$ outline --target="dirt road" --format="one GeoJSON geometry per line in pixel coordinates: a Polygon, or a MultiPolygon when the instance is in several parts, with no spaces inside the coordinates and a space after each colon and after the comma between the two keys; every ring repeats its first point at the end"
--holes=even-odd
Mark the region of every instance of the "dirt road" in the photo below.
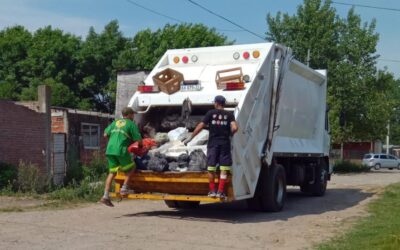
{"type": "Polygon", "coordinates": [[[0,249],[191,249],[299,249],[310,248],[316,243],[323,241],[346,229],[358,218],[366,215],[365,206],[387,184],[400,182],[400,170],[375,172],[366,174],[333,176],[326,196],[317,198],[305,196],[296,189],[290,189],[285,210],[279,213],[257,213],[246,210],[245,203],[241,202],[230,204],[206,204],[195,210],[179,211],[167,208],[162,201],[125,201],[116,204],[116,208],[109,208],[96,204],[79,208],[51,211],[37,211],[18,213],[0,213],[0,249]]]}

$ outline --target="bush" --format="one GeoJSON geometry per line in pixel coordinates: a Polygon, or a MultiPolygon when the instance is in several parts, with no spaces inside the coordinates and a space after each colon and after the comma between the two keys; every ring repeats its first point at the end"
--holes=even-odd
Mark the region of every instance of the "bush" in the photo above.
{"type": "Polygon", "coordinates": [[[338,160],[340,161],[336,161],[334,165],[333,171],[337,173],[349,173],[353,172],[357,173],[364,172],[369,172],[370,170],[370,168],[364,165],[356,163],[346,160],[338,160]]]}
{"type": "Polygon", "coordinates": [[[74,182],[67,186],[56,190],[50,193],[49,194],[48,198],[52,200],[56,200],[72,202],[81,201],[98,201],[102,195],[104,190],[104,180],[100,180],[96,182],[90,182],[89,178],[81,181],[80,183],[74,182]]]}
{"type": "Polygon", "coordinates": [[[11,186],[15,181],[17,178],[17,169],[15,166],[5,163],[0,162],[0,189],[11,186]]]}
{"type": "Polygon", "coordinates": [[[83,172],[83,176],[86,180],[88,178],[92,180],[97,180],[107,173],[107,162],[105,156],[99,151],[93,153],[93,155],[92,159],[89,163],[88,165],[84,165],[82,168],[83,172]]]}
{"type": "Polygon", "coordinates": [[[17,180],[18,190],[23,192],[38,193],[42,193],[47,191],[50,187],[50,180],[45,174],[41,173],[39,168],[37,165],[20,161],[18,168],[17,180]]]}

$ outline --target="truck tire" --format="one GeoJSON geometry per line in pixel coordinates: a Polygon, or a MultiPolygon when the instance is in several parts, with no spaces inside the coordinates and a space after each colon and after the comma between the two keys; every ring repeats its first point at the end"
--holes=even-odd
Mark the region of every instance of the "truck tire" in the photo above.
{"type": "Polygon", "coordinates": [[[284,167],[280,165],[272,165],[270,168],[264,167],[261,170],[255,194],[253,198],[247,200],[248,207],[251,209],[266,212],[276,212],[281,211],[284,205],[286,198],[286,176],[284,167]]]}
{"type": "Polygon", "coordinates": [[[300,190],[305,193],[309,193],[314,196],[322,196],[325,194],[327,186],[328,176],[327,164],[325,160],[321,158],[321,163],[316,167],[314,168],[315,174],[316,179],[315,177],[314,183],[310,184],[311,183],[306,183],[300,186],[300,190]]]}

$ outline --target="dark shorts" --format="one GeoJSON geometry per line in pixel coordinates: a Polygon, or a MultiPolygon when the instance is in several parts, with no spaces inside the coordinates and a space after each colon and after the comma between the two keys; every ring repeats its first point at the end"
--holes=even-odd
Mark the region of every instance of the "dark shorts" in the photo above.
{"type": "Polygon", "coordinates": [[[229,170],[228,168],[232,165],[232,161],[231,148],[229,144],[224,144],[226,145],[220,145],[212,146],[207,148],[207,164],[209,168],[208,168],[211,172],[215,167],[220,166],[221,171],[222,170],[229,170]]]}

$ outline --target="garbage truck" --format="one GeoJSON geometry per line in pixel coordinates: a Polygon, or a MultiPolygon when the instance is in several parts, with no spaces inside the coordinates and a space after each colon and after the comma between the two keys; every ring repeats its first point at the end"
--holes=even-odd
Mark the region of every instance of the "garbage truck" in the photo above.
{"type": "MultiPolygon", "coordinates": [[[[131,98],[128,105],[136,111],[135,119],[138,124],[152,124],[157,131],[166,129],[163,123],[166,119],[172,121],[181,119],[191,121],[195,124],[213,107],[213,101],[216,94],[226,97],[226,110],[233,113],[239,128],[238,132],[232,137],[231,148],[233,163],[227,185],[227,199],[221,199],[208,197],[208,172],[169,172],[137,171],[132,178],[130,185],[136,192],[125,196],[129,199],[141,199],[164,200],[167,206],[180,209],[197,207],[201,202],[227,202],[246,200],[249,208],[260,211],[279,211],[284,207],[287,186],[299,186],[301,191],[313,196],[324,196],[332,170],[329,163],[330,140],[327,103],[327,70],[314,70],[295,59],[290,48],[276,43],[249,44],[181,49],[172,49],[167,51],[131,98]],[[165,86],[160,86],[160,72],[172,71],[179,72],[179,79],[173,83],[164,82],[165,86]]],[[[118,173],[115,180],[115,190],[112,196],[117,198],[125,176],[118,173]]]]}

